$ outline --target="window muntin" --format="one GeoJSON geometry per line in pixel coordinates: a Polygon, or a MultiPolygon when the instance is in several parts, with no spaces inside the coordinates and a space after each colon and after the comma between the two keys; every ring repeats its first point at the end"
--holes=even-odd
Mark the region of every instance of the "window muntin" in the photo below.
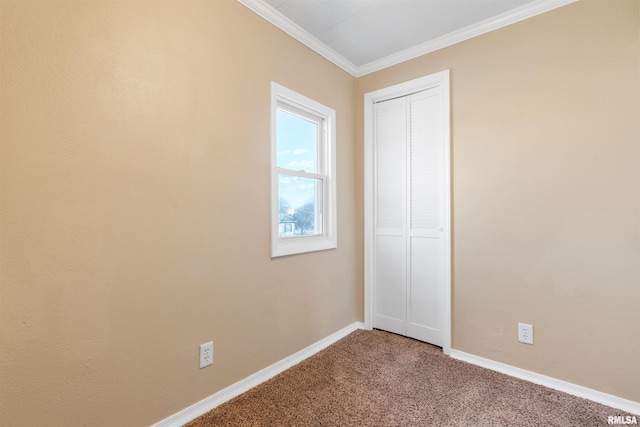
{"type": "Polygon", "coordinates": [[[276,84],[272,83],[272,215],[272,257],[336,248],[335,191],[334,165],[335,161],[335,111],[325,106],[276,84]]]}

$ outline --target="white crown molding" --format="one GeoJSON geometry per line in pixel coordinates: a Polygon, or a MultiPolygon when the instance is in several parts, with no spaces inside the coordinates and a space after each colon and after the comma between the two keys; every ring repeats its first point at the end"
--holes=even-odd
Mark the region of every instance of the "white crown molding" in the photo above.
{"type": "Polygon", "coordinates": [[[452,350],[450,356],[455,359],[508,375],[572,395],[590,400],[607,406],[634,414],[640,415],[640,403],[629,400],[574,384],[509,365],[457,350],[452,350]]]}
{"type": "Polygon", "coordinates": [[[323,349],[345,337],[356,330],[364,328],[364,324],[360,322],[356,322],[293,354],[285,358],[216,393],[152,425],[151,427],[179,427],[203,414],[251,389],[308,358],[323,349]]]}
{"type": "Polygon", "coordinates": [[[360,77],[432,52],[501,28],[578,1],[579,0],[536,0],[523,6],[445,35],[435,39],[358,67],[338,53],[321,42],[316,38],[262,0],[236,0],[288,34],[355,77],[360,77]]]}
{"type": "Polygon", "coordinates": [[[321,42],[316,38],[262,0],[237,0],[237,1],[285,32],[294,38],[355,77],[357,73],[357,68],[349,61],[341,55],[321,42]]]}
{"type": "Polygon", "coordinates": [[[536,1],[453,32],[381,59],[357,68],[357,77],[363,76],[418,57],[455,44],[490,32],[575,2],[579,0],[536,0],[536,1]]]}

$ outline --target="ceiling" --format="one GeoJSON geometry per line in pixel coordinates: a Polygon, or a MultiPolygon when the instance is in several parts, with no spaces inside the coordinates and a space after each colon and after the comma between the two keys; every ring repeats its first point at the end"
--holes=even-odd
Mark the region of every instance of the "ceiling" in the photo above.
{"type": "Polygon", "coordinates": [[[361,76],[522,20],[573,2],[577,0],[237,0],[356,77],[361,76]]]}

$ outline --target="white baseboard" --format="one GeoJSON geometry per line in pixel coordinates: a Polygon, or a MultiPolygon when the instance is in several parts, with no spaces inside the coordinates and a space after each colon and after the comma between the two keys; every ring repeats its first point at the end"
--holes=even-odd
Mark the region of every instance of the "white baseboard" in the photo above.
{"type": "Polygon", "coordinates": [[[212,395],[177,413],[153,425],[152,427],[179,427],[188,422],[241,394],[281,373],[348,335],[356,330],[364,328],[364,324],[360,322],[356,322],[317,342],[290,356],[212,395]]]}
{"type": "Polygon", "coordinates": [[[456,359],[531,382],[572,395],[583,398],[634,414],[640,415],[640,403],[618,397],[571,383],[505,364],[460,351],[452,349],[450,356],[456,359]]]}

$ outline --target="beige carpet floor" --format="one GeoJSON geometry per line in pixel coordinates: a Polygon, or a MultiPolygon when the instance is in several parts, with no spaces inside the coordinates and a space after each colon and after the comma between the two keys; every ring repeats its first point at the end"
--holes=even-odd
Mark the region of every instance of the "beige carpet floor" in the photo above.
{"type": "Polygon", "coordinates": [[[220,426],[487,426],[583,426],[588,427],[607,426],[607,416],[631,414],[450,358],[437,347],[393,334],[375,331],[357,331],[279,375],[188,423],[187,427],[220,426]]]}

